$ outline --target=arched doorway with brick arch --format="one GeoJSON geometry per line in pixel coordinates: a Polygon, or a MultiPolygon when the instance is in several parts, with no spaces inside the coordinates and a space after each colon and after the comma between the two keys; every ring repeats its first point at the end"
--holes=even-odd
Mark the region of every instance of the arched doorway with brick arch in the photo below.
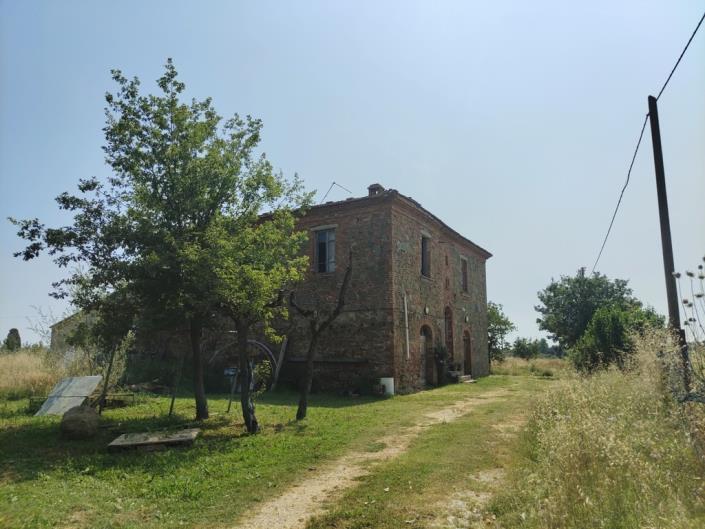
{"type": "Polygon", "coordinates": [[[422,360],[422,371],[421,375],[426,385],[436,385],[437,383],[432,330],[428,325],[423,325],[420,330],[420,353],[422,360]]]}
{"type": "Polygon", "coordinates": [[[447,351],[447,359],[449,364],[455,361],[454,358],[454,347],[453,324],[453,320],[451,308],[447,306],[444,311],[445,331],[445,344],[447,351]]]}
{"type": "Polygon", "coordinates": [[[468,375],[472,375],[472,344],[470,332],[466,329],[463,334],[463,343],[464,365],[464,374],[468,375]]]}

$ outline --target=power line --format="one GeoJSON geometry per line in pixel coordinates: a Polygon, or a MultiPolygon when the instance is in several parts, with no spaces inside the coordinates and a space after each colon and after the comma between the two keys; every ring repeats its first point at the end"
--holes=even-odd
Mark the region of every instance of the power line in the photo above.
{"type": "Polygon", "coordinates": [[[661,89],[656,97],[657,101],[658,100],[668,84],[671,78],[675,72],[684,55],[696,34],[705,18],[705,13],[704,13],[697,25],[695,29],[691,35],[679,57],[669,75],[661,89]]]}
{"type": "Polygon", "coordinates": [[[599,252],[594,264],[591,271],[594,272],[602,254],[611,231],[625,191],[629,183],[632,170],[643,136],[647,121],[650,114],[646,114],[644,120],[634,152],[630,164],[625,182],[621,191],[606,234],[599,252]]]}
{"type": "MultiPolygon", "coordinates": [[[[610,234],[625,191],[629,183],[631,174],[634,164],[643,136],[646,125],[650,115],[647,113],[644,119],[636,146],[628,170],[626,180],[621,190],[616,206],[600,249],[598,255],[592,268],[592,272],[594,273],[602,254],[610,234]]],[[[696,27],[687,42],[656,98],[657,101],[664,91],[670,81],[681,61],[697,32],[705,19],[705,14],[704,12],[696,27]]]]}

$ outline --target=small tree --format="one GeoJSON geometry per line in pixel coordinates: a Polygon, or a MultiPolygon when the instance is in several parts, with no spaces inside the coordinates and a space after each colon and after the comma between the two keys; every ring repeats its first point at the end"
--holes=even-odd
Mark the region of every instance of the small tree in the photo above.
{"type": "MultiPolygon", "coordinates": [[[[230,318],[236,331],[239,360],[240,394],[242,411],[245,425],[249,433],[257,433],[259,429],[251,387],[253,379],[253,368],[248,351],[248,338],[254,326],[274,339],[278,339],[271,324],[276,317],[285,318],[287,314],[283,291],[302,279],[308,264],[308,258],[300,255],[301,246],[306,238],[306,233],[295,230],[295,217],[289,208],[281,208],[259,221],[253,216],[248,223],[244,218],[223,216],[211,227],[206,248],[195,250],[209,256],[208,268],[214,272],[214,295],[223,313],[230,318]]],[[[298,180],[291,186],[278,177],[265,181],[249,195],[251,200],[262,203],[307,205],[310,195],[301,193],[298,180]]],[[[260,208],[253,206],[249,209],[255,214],[260,208]]]]}
{"type": "Polygon", "coordinates": [[[295,420],[302,420],[306,417],[308,400],[312,385],[314,361],[317,345],[321,334],[337,319],[345,305],[345,296],[350,280],[352,272],[352,253],[350,253],[346,270],[339,291],[336,304],[332,311],[323,317],[321,310],[305,309],[298,305],[295,298],[295,292],[290,293],[290,304],[299,314],[308,320],[309,326],[310,339],[306,355],[306,365],[304,375],[300,384],[300,397],[295,420]]]}
{"type": "Polygon", "coordinates": [[[503,312],[502,305],[490,301],[487,305],[488,323],[488,346],[490,361],[500,362],[504,360],[505,351],[509,345],[506,340],[506,336],[511,332],[515,330],[515,326],[503,312]]]}
{"type": "Polygon", "coordinates": [[[539,341],[523,338],[517,338],[513,344],[512,355],[527,360],[535,358],[539,355],[540,349],[539,341]]]}
{"type": "Polygon", "coordinates": [[[3,343],[4,348],[9,351],[13,351],[17,350],[21,348],[21,340],[19,332],[17,328],[11,328],[8,333],[6,338],[3,343]]]}

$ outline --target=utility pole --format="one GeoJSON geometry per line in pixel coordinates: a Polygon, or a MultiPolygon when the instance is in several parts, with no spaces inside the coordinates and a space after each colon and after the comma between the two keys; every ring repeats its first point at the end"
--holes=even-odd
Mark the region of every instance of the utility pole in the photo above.
{"type": "Polygon", "coordinates": [[[681,328],[680,321],[679,303],[676,286],[675,271],[672,246],[663,157],[658,114],[657,99],[649,95],[648,100],[649,116],[653,149],[661,235],[664,269],[669,317],[669,327],[678,333],[684,372],[684,383],[686,392],[690,391],[689,363],[687,346],[684,332],[681,328]]]}

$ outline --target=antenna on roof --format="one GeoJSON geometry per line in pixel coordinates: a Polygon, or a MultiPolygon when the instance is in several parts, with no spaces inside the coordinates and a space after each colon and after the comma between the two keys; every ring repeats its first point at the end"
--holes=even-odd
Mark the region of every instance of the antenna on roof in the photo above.
{"type": "Polygon", "coordinates": [[[336,186],[342,189],[350,194],[353,194],[350,190],[339,184],[334,181],[333,181],[330,186],[328,190],[319,203],[319,204],[323,203],[334,186],[336,186]]]}

